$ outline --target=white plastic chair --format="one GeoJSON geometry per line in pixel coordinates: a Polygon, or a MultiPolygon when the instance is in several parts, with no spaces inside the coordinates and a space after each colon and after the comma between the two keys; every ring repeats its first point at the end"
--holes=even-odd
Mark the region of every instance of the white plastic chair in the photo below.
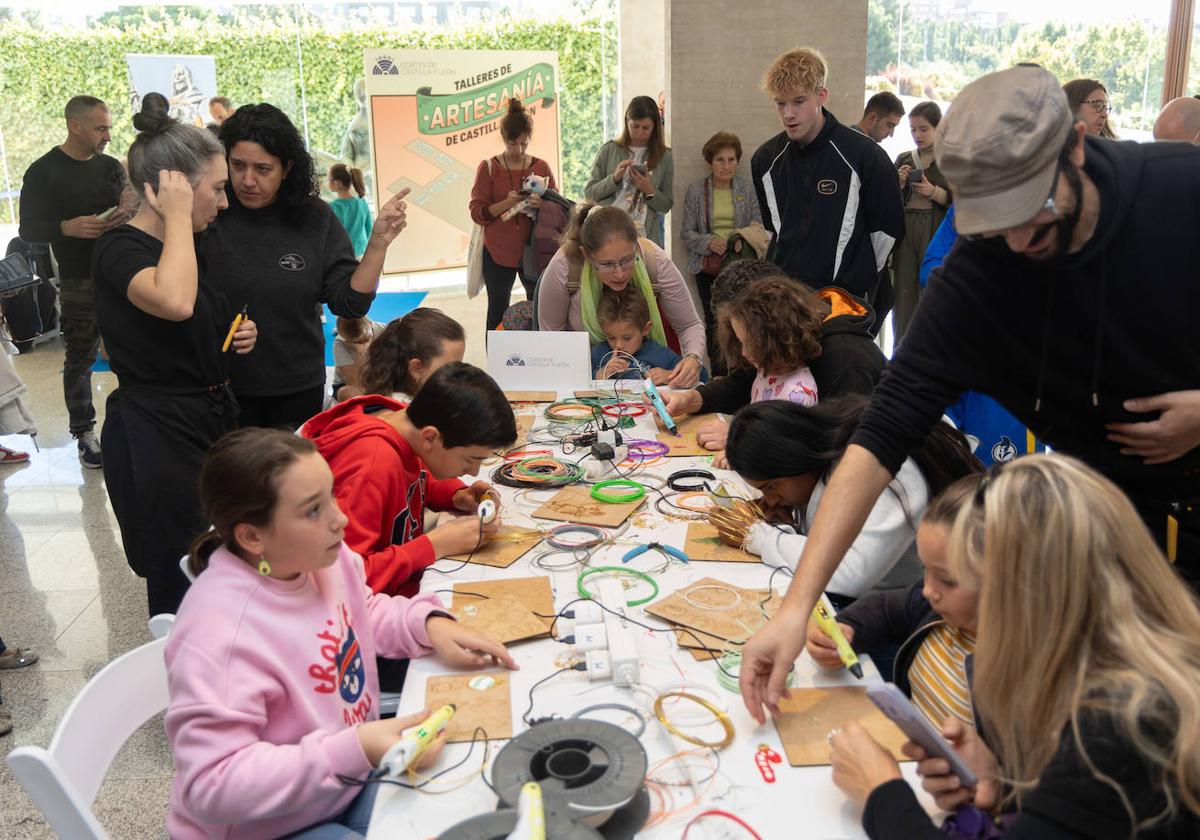
{"type": "Polygon", "coordinates": [[[6,759],[11,770],[56,833],[62,838],[103,840],[109,837],[91,810],[99,788],[114,757],[132,734],[152,717],[165,710],[168,704],[167,671],[164,658],[165,636],[126,653],[109,663],[84,686],[66,711],[47,749],[29,745],[13,750],[6,759]]]}
{"type": "Polygon", "coordinates": [[[172,628],[175,621],[175,615],[170,613],[163,613],[152,616],[148,621],[148,625],[152,638],[157,640],[166,638],[172,628]]]}

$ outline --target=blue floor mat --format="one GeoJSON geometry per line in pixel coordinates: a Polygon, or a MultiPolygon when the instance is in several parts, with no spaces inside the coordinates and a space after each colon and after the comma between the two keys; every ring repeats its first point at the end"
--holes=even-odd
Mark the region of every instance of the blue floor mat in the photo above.
{"type": "MultiPolygon", "coordinates": [[[[376,295],[368,316],[374,320],[385,324],[404,315],[420,306],[426,296],[427,292],[382,292],[376,295]]],[[[332,352],[336,322],[336,317],[325,307],[326,322],[322,325],[325,338],[325,366],[332,367],[334,363],[332,352]]],[[[112,370],[105,359],[97,359],[92,371],[102,372],[112,370]]]]}

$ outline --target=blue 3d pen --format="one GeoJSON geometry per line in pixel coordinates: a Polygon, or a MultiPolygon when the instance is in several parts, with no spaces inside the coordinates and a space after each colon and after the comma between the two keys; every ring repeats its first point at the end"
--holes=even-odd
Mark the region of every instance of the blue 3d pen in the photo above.
{"type": "Polygon", "coordinates": [[[649,396],[653,406],[657,411],[665,426],[670,432],[677,436],[679,435],[676,424],[666,408],[656,387],[650,378],[643,379],[645,393],[649,396]]]}

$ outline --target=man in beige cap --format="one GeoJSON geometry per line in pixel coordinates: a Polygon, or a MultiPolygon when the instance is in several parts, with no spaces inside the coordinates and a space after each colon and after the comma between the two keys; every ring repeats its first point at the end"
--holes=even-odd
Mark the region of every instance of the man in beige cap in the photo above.
{"type": "Polygon", "coordinates": [[[1087,136],[1082,122],[1074,122],[1061,87],[1051,74],[1034,66],[1021,66],[982,77],[961,91],[938,128],[937,161],[954,191],[960,241],[931,279],[908,332],[826,488],[784,602],[771,621],[744,645],[740,684],[750,714],[762,721],[764,704],[775,714],[787,672],[802,649],[811,609],[894,474],[964,390],[980,391],[994,398],[1052,448],[1077,456],[1115,481],[1134,500],[1146,523],[1194,586],[1200,575],[1200,349],[1195,322],[1200,309],[1196,232],[1200,224],[1200,149],[1188,145],[1119,143],[1087,136]]]}
{"type": "Polygon", "coordinates": [[[1153,129],[1153,135],[1156,141],[1180,141],[1195,144],[1200,143],[1200,100],[1195,97],[1187,96],[1177,98],[1169,102],[1160,112],[1153,129]]]}

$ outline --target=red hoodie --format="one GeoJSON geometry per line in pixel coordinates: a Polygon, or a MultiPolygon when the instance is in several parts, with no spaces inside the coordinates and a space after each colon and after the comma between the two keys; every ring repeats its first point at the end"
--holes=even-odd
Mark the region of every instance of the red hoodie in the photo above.
{"type": "Polygon", "coordinates": [[[403,410],[406,404],[378,395],[365,395],[337,405],[307,421],[299,432],[313,441],[333,471],[335,498],[349,520],[345,530],[344,542],[363,557],[367,582],[374,592],[412,597],[419,590],[420,572],[438,559],[428,536],[422,532],[426,504],[433,510],[454,510],[453,495],[466,486],[459,479],[432,480],[421,460],[392,425],[372,415],[377,412],[403,410]]]}

